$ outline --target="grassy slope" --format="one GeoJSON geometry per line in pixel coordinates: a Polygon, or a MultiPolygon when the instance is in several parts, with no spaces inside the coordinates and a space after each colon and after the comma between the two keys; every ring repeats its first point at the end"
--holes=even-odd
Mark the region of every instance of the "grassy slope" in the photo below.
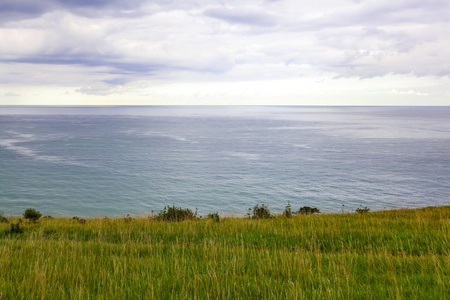
{"type": "Polygon", "coordinates": [[[194,298],[207,299],[227,298],[232,299],[258,298],[265,299],[444,299],[450,295],[450,206],[444,207],[376,212],[363,215],[349,214],[298,216],[291,219],[280,217],[268,220],[224,219],[218,224],[210,220],[188,221],[179,223],[157,222],[146,219],[140,219],[127,223],[122,219],[88,219],[84,225],[69,219],[45,219],[36,224],[25,224],[25,233],[16,235],[8,235],[9,223],[0,223],[0,291],[5,299],[61,298],[84,299],[194,298]]]}

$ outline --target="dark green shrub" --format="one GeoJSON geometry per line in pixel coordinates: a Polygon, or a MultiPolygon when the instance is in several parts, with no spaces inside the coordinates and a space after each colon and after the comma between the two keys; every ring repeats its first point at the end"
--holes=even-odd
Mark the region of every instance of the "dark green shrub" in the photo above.
{"type": "Polygon", "coordinates": [[[290,201],[288,201],[288,204],[287,204],[283,213],[283,217],[284,216],[287,218],[291,218],[292,216],[292,211],[290,201]]]}
{"type": "Polygon", "coordinates": [[[23,214],[23,217],[26,219],[35,223],[42,215],[39,211],[36,211],[36,210],[32,208],[27,208],[23,214]]]}
{"type": "Polygon", "coordinates": [[[86,222],[86,220],[82,218],[80,218],[76,216],[72,218],[72,219],[76,221],[80,224],[85,224],[86,222]]]}
{"type": "Polygon", "coordinates": [[[358,208],[354,211],[356,211],[356,213],[360,214],[364,214],[369,212],[370,211],[370,207],[369,209],[366,205],[365,207],[358,208]]]}
{"type": "Polygon", "coordinates": [[[18,234],[23,233],[24,230],[22,226],[21,228],[21,224],[22,220],[20,218],[17,224],[11,223],[10,226],[10,233],[13,234],[18,234]]]}
{"type": "Polygon", "coordinates": [[[259,204],[258,204],[253,207],[251,218],[254,219],[260,219],[271,218],[272,216],[267,206],[263,204],[260,207],[259,204]]]}
{"type": "Polygon", "coordinates": [[[7,218],[4,217],[4,215],[3,211],[0,211],[0,223],[6,223],[8,222],[7,218]]]}
{"type": "Polygon", "coordinates": [[[220,218],[218,212],[214,213],[209,213],[207,216],[207,218],[211,219],[216,222],[220,222],[220,218]]]}
{"type": "Polygon", "coordinates": [[[0,211],[0,223],[6,223],[7,221],[7,220],[4,216],[4,215],[3,211],[0,211]]]}
{"type": "Polygon", "coordinates": [[[171,206],[167,206],[154,217],[155,220],[164,221],[175,221],[177,222],[187,220],[193,220],[198,218],[197,215],[197,210],[194,212],[189,209],[184,209],[180,207],[176,207],[175,205],[171,206]]]}
{"type": "Polygon", "coordinates": [[[129,223],[134,219],[129,215],[131,214],[127,214],[127,215],[124,219],[125,223],[129,223]]]}
{"type": "Polygon", "coordinates": [[[297,214],[302,214],[307,215],[311,214],[320,213],[320,210],[314,207],[303,206],[305,207],[301,207],[297,212],[297,214]]]}

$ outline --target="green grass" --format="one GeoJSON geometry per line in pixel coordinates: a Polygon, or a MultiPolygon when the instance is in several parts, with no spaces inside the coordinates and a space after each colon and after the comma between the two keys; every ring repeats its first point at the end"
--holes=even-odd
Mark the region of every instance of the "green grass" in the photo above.
{"type": "Polygon", "coordinates": [[[23,222],[24,234],[9,234],[10,223],[0,223],[0,291],[5,299],[397,299],[450,299],[450,206],[408,210],[399,210],[358,214],[304,215],[289,218],[280,217],[258,220],[247,218],[221,218],[219,222],[207,219],[178,222],[162,222],[144,218],[127,221],[123,219],[87,219],[85,225],[70,219],[40,219],[37,224],[23,222]]]}

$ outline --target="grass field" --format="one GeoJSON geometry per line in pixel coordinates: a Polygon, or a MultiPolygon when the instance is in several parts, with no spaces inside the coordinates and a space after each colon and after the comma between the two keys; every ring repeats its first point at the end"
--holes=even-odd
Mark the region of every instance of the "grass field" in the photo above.
{"type": "MultiPolygon", "coordinates": [[[[122,219],[87,219],[84,225],[69,218],[40,219],[36,224],[23,222],[24,233],[10,234],[10,223],[0,223],[0,291],[2,299],[450,299],[450,206],[407,210],[400,210],[355,214],[300,215],[289,219],[282,216],[261,220],[246,218],[223,218],[218,222],[208,219],[178,222],[165,222],[142,218],[130,220],[122,219]]],[[[16,218],[7,222],[17,222],[16,218]]]]}

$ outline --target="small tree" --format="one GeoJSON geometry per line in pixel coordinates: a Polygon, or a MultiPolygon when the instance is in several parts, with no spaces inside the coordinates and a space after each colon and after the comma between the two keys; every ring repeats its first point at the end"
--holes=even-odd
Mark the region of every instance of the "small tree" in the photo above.
{"type": "Polygon", "coordinates": [[[207,218],[211,219],[216,222],[220,222],[220,217],[218,213],[218,212],[214,213],[209,213],[207,216],[207,218]]]}
{"type": "Polygon", "coordinates": [[[371,209],[366,206],[364,207],[360,206],[362,207],[356,209],[356,211],[355,209],[356,213],[360,214],[364,214],[369,212],[370,210],[371,209]]]}
{"type": "Polygon", "coordinates": [[[29,220],[33,222],[33,223],[37,222],[37,220],[43,215],[38,211],[36,211],[36,210],[32,208],[27,208],[23,214],[23,216],[24,218],[29,220]]]}
{"type": "Polygon", "coordinates": [[[263,204],[260,207],[259,204],[258,204],[253,207],[253,214],[251,217],[251,218],[256,219],[260,219],[271,218],[272,216],[267,206],[263,204]]]}
{"type": "Polygon", "coordinates": [[[288,201],[288,204],[287,204],[283,213],[283,215],[287,218],[291,218],[292,216],[292,211],[290,201],[288,201]]]}
{"type": "Polygon", "coordinates": [[[297,214],[311,214],[320,213],[320,210],[314,207],[303,206],[305,207],[301,207],[298,211],[297,214]]]}
{"type": "Polygon", "coordinates": [[[184,209],[180,207],[176,207],[173,203],[173,206],[167,206],[154,217],[155,220],[164,221],[175,221],[177,222],[187,220],[193,220],[198,218],[197,215],[197,209],[194,213],[192,210],[188,209],[184,209]]]}
{"type": "Polygon", "coordinates": [[[76,216],[72,218],[72,219],[76,221],[80,224],[85,224],[86,222],[86,220],[82,218],[80,218],[76,216]]]}
{"type": "Polygon", "coordinates": [[[10,231],[8,231],[12,234],[16,234],[16,233],[18,234],[23,233],[24,229],[21,226],[22,219],[19,219],[18,223],[15,224],[13,223],[10,224],[10,231]]]}

